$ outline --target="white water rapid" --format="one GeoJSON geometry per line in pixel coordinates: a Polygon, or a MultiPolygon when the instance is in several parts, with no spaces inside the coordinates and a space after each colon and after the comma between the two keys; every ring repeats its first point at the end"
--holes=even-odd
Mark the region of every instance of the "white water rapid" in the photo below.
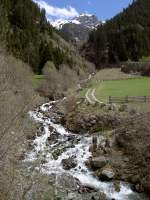
{"type": "Polygon", "coordinates": [[[55,102],[52,102],[41,105],[40,109],[38,108],[34,111],[30,111],[30,116],[38,123],[40,123],[43,128],[42,130],[42,134],[38,135],[38,133],[33,141],[33,149],[27,153],[25,158],[25,162],[31,163],[39,159],[44,160],[36,169],[40,169],[41,173],[48,174],[48,175],[54,173],[58,175],[65,173],[68,173],[80,180],[81,183],[85,185],[90,185],[100,190],[106,194],[108,198],[118,200],[129,200],[134,199],[138,200],[142,199],[137,195],[139,194],[134,193],[127,184],[121,182],[120,192],[116,192],[112,182],[102,182],[95,178],[93,174],[87,167],[84,162],[87,161],[91,155],[89,149],[90,143],[91,145],[92,138],[87,135],[79,135],[71,133],[65,130],[65,129],[62,125],[53,123],[51,119],[45,115],[52,107],[55,102]],[[77,166],[70,170],[64,170],[62,166],[62,160],[68,158],[72,158],[72,157],[76,160],[77,166]],[[50,137],[54,138],[49,143],[48,139],[50,137]],[[58,152],[59,149],[59,154],[58,152]]]}

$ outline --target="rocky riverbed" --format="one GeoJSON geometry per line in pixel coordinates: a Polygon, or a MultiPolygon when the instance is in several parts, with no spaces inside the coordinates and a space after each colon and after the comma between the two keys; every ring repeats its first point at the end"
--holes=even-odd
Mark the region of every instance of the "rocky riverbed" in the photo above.
{"type": "Polygon", "coordinates": [[[114,180],[115,175],[115,171],[109,167],[107,159],[103,156],[98,158],[93,156],[94,150],[94,144],[99,144],[104,149],[108,145],[106,140],[104,136],[100,135],[97,139],[89,134],[85,133],[79,134],[81,133],[76,134],[72,132],[67,131],[60,123],[62,118],[62,113],[57,112],[54,108],[57,102],[50,102],[43,105],[30,112],[30,116],[41,126],[32,140],[30,137],[30,148],[26,153],[24,161],[27,165],[29,169],[36,163],[38,163],[34,169],[40,173],[47,174],[50,178],[50,184],[55,186],[55,192],[56,199],[77,200],[81,199],[90,200],[105,200],[109,199],[122,200],[146,200],[147,198],[137,193],[133,192],[129,184],[122,182],[118,181],[116,187],[116,183],[114,180]],[[94,169],[98,169],[100,168],[103,169],[98,177],[94,169]]]}

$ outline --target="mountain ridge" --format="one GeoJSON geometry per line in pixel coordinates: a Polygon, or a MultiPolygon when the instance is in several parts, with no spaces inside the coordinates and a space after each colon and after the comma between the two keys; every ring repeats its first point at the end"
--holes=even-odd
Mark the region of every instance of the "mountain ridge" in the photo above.
{"type": "Polygon", "coordinates": [[[150,55],[150,26],[149,20],[150,14],[150,0],[138,0],[135,1],[120,13],[115,16],[111,19],[106,22],[103,26],[99,26],[97,30],[93,30],[90,35],[88,42],[83,46],[82,51],[82,55],[86,57],[90,61],[96,64],[97,68],[101,68],[101,63],[103,68],[105,62],[107,64],[110,63],[117,63],[120,61],[129,61],[127,60],[135,61],[139,61],[143,57],[149,57],[150,55]]]}
{"type": "Polygon", "coordinates": [[[78,44],[86,42],[88,39],[89,34],[92,30],[97,29],[98,26],[102,24],[102,22],[98,20],[98,19],[95,15],[83,13],[76,17],[72,19],[68,20],[58,20],[52,23],[51,24],[60,31],[61,34],[64,38],[66,40],[73,43],[78,44]]]}
{"type": "Polygon", "coordinates": [[[1,29],[0,34],[0,43],[4,43],[7,51],[15,57],[30,65],[36,74],[41,74],[44,67],[47,62],[51,61],[55,66],[57,70],[61,69],[62,64],[68,66],[79,74],[81,70],[86,71],[86,65],[85,61],[79,54],[75,48],[64,40],[60,35],[58,31],[54,28],[52,26],[49,22],[46,17],[46,11],[40,8],[36,3],[31,0],[26,1],[22,0],[2,0],[2,4],[0,4],[0,13],[1,11],[0,26],[1,29]]]}
{"type": "Polygon", "coordinates": [[[93,14],[89,14],[84,13],[80,14],[81,15],[75,17],[71,19],[65,20],[67,19],[58,19],[54,21],[50,21],[51,25],[57,29],[61,29],[63,26],[64,25],[70,23],[78,24],[82,24],[87,27],[91,29],[94,28],[100,24],[100,22],[97,17],[93,14]],[[94,23],[91,25],[84,24],[84,18],[88,18],[89,19],[94,17],[95,18],[95,22],[96,22],[98,23],[94,23]]]}

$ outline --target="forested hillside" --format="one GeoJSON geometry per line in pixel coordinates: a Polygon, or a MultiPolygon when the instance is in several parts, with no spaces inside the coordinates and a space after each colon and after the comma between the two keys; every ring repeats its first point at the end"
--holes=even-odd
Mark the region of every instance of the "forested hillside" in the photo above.
{"type": "Polygon", "coordinates": [[[53,188],[48,183],[47,179],[38,173],[27,172],[26,167],[20,165],[20,160],[24,159],[25,152],[24,151],[31,147],[29,140],[32,138],[38,127],[30,120],[28,112],[41,103],[49,100],[42,97],[35,91],[34,82],[35,73],[38,74],[44,73],[42,82],[38,89],[39,89],[43,96],[54,98],[57,94],[61,94],[77,82],[82,75],[88,74],[88,64],[80,56],[77,51],[60,37],[48,22],[45,16],[45,11],[40,9],[37,5],[30,0],[0,0],[0,158],[1,162],[0,167],[0,199],[6,200],[27,199],[46,199],[45,194],[51,197],[54,195],[53,188]],[[28,197],[28,190],[29,192],[34,185],[36,187],[33,192],[32,197],[28,197]]]}
{"type": "Polygon", "coordinates": [[[61,64],[67,64],[71,68],[75,69],[79,73],[80,68],[84,67],[83,61],[73,47],[71,47],[63,40],[57,34],[54,28],[50,24],[47,20],[45,14],[45,10],[39,8],[37,4],[36,4],[31,0],[0,0],[0,40],[10,53],[11,53],[16,57],[22,60],[30,65],[33,69],[35,73],[40,74],[42,71],[42,69],[47,61],[52,61],[58,70],[61,64]],[[77,55],[78,59],[74,58],[74,55],[77,55]]]}
{"type": "Polygon", "coordinates": [[[87,44],[85,44],[82,51],[84,56],[86,56],[89,60],[94,62],[98,67],[102,63],[114,63],[118,61],[125,61],[130,60],[137,61],[143,56],[149,56],[150,52],[150,0],[137,0],[132,3],[127,9],[124,9],[122,13],[120,13],[110,20],[108,21],[90,34],[89,40],[87,44]]]}

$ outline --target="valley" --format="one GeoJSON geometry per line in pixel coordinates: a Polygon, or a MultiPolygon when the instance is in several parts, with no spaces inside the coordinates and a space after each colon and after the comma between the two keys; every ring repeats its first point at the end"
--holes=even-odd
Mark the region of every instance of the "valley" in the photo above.
{"type": "Polygon", "coordinates": [[[150,200],[150,194],[150,61],[150,25],[149,21],[150,13],[150,0],[129,1],[129,5],[119,2],[121,12],[118,8],[118,2],[110,5],[109,13],[104,1],[82,2],[67,0],[62,1],[36,0],[0,0],[0,200],[150,200]],[[118,11],[114,12],[113,5],[118,11]]]}

